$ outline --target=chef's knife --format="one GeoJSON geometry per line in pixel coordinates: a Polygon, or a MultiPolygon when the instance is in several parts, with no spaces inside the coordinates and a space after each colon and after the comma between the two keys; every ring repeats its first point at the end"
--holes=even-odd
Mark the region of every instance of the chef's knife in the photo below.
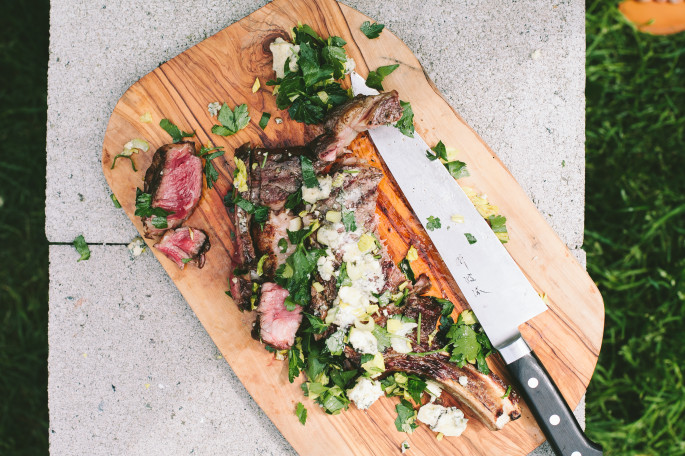
{"type": "MultiPolygon", "coordinates": [[[[408,138],[393,126],[384,126],[369,131],[371,138],[410,205],[427,231],[432,241],[492,343],[502,356],[523,395],[556,454],[566,456],[594,456],[603,454],[601,448],[586,437],[558,389],[520,334],[518,326],[546,310],[546,306],[468,197],[439,160],[431,161],[426,156],[429,147],[418,134],[408,138]],[[428,229],[428,218],[440,219],[441,229],[428,229]],[[451,219],[454,214],[463,217],[463,223],[455,223],[451,219]]],[[[364,78],[353,72],[352,85],[354,94],[372,95],[379,92],[366,86],[364,78]]]]}

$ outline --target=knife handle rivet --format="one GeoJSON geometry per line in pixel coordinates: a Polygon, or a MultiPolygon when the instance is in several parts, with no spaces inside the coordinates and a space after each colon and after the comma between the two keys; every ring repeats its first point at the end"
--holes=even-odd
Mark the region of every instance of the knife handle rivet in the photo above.
{"type": "Polygon", "coordinates": [[[550,424],[551,424],[554,426],[558,425],[560,422],[561,421],[559,416],[555,414],[551,416],[550,416],[549,420],[550,424]]]}
{"type": "Polygon", "coordinates": [[[581,452],[575,451],[570,455],[573,456],[582,456],[582,454],[580,453],[581,452]]]}
{"type": "Polygon", "coordinates": [[[529,379],[527,383],[530,388],[535,389],[538,385],[539,383],[537,378],[533,377],[529,379]]]}

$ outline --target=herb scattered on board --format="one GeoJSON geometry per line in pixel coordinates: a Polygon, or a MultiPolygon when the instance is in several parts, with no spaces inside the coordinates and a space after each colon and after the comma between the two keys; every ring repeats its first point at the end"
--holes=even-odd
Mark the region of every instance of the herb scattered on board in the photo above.
{"type": "Polygon", "coordinates": [[[185,264],[189,263],[194,260],[191,258],[183,258],[182,261],[183,264],[185,264]]]}
{"type": "Polygon", "coordinates": [[[477,241],[477,239],[470,233],[466,233],[464,234],[469,244],[475,244],[477,241]]]}
{"type": "Polygon", "coordinates": [[[455,363],[459,367],[463,367],[466,363],[475,364],[478,370],[486,375],[491,373],[485,359],[493,352],[493,348],[487,336],[471,310],[466,310],[460,313],[456,323],[453,320],[449,315],[445,315],[446,308],[444,306],[440,322],[439,336],[445,344],[451,346],[450,351],[450,362],[455,363]]]}
{"type": "Polygon", "coordinates": [[[305,425],[307,417],[307,410],[301,402],[298,402],[296,406],[296,415],[302,425],[305,425]]]}
{"type": "Polygon", "coordinates": [[[381,33],[384,28],[384,24],[374,23],[369,22],[371,21],[364,21],[361,26],[360,29],[365,36],[370,39],[374,39],[379,37],[381,33]]]}
{"type": "Polygon", "coordinates": [[[218,180],[219,175],[212,162],[216,158],[224,155],[223,146],[211,148],[203,147],[202,146],[198,154],[199,157],[205,159],[205,164],[204,168],[207,186],[209,189],[213,189],[213,184],[218,180]]]}
{"type": "Polygon", "coordinates": [[[80,235],[74,239],[73,244],[76,250],[81,256],[77,261],[79,262],[83,260],[89,260],[91,252],[83,236],[84,235],[80,235]]]}
{"type": "Polygon", "coordinates": [[[396,122],[395,127],[399,129],[403,134],[409,137],[413,137],[415,131],[413,122],[414,116],[413,110],[409,102],[405,102],[400,100],[400,104],[403,109],[403,114],[399,121],[396,122]]]}
{"type": "Polygon", "coordinates": [[[307,156],[301,155],[300,158],[302,174],[303,183],[306,188],[319,188],[319,183],[314,170],[312,162],[307,156]]]}
{"type": "Polygon", "coordinates": [[[429,231],[431,231],[442,228],[441,227],[441,223],[440,218],[432,216],[429,216],[427,220],[426,227],[429,231]]]}
{"type": "Polygon", "coordinates": [[[225,206],[229,206],[234,205],[239,207],[249,214],[253,215],[256,222],[263,226],[268,218],[269,213],[269,209],[267,206],[257,205],[246,199],[245,199],[234,189],[233,193],[228,193],[224,198],[224,202],[225,206]]]}
{"type": "Polygon", "coordinates": [[[508,242],[508,232],[506,226],[506,217],[499,215],[491,215],[488,220],[492,229],[498,236],[497,236],[503,244],[508,242]]]}
{"type": "Polygon", "coordinates": [[[456,179],[469,176],[470,175],[464,162],[457,160],[449,160],[447,149],[443,142],[439,141],[431,150],[435,153],[428,151],[426,153],[427,158],[432,161],[440,159],[443,164],[451,175],[456,179]]]}
{"type": "Polygon", "coordinates": [[[110,197],[113,203],[116,208],[120,208],[122,207],[118,200],[116,196],[112,193],[111,195],[110,193],[110,197]]]}
{"type": "Polygon", "coordinates": [[[399,67],[399,64],[394,64],[392,65],[382,66],[377,68],[375,71],[370,71],[366,80],[366,85],[379,91],[383,91],[382,81],[390,74],[399,67]]]}
{"type": "Polygon", "coordinates": [[[264,112],[261,117],[261,118],[259,122],[259,127],[263,130],[265,129],[271,117],[271,114],[266,112],[264,112]]]}
{"type": "Polygon", "coordinates": [[[342,217],[342,221],[346,231],[351,232],[356,231],[357,227],[356,225],[356,221],[354,212],[350,211],[343,211],[342,217]]]}
{"type": "Polygon", "coordinates": [[[346,43],[341,37],[332,36],[325,40],[318,35],[310,26],[304,24],[293,28],[293,44],[299,45],[298,66],[296,71],[290,71],[289,58],[285,65],[285,77],[268,81],[267,85],[274,86],[274,93],[278,109],[287,109],[292,119],[308,124],[314,124],[321,123],[326,113],[331,109],[343,103],[351,98],[351,93],[340,85],[340,81],[348,71],[348,58],[343,47],[346,43]]]}
{"type": "Polygon", "coordinates": [[[221,125],[214,125],[212,128],[212,133],[223,136],[230,136],[235,134],[247,126],[250,120],[247,104],[237,105],[233,111],[226,103],[223,103],[218,115],[218,120],[221,125]]]}
{"type": "Polygon", "coordinates": [[[181,130],[174,124],[170,121],[165,118],[160,121],[159,125],[172,137],[173,143],[177,143],[181,141],[186,137],[191,137],[195,135],[195,132],[185,132],[181,130]]]}
{"type": "Polygon", "coordinates": [[[175,213],[171,212],[159,207],[152,207],[151,202],[152,198],[151,194],[142,192],[138,187],[136,190],[136,202],[135,207],[136,207],[134,215],[144,218],[148,217],[152,217],[151,221],[153,226],[158,229],[162,229],[167,228],[167,216],[175,213]]]}
{"type": "Polygon", "coordinates": [[[395,423],[397,430],[401,432],[411,433],[419,426],[415,423],[417,414],[410,402],[405,399],[402,399],[396,406],[397,417],[395,423]]]}

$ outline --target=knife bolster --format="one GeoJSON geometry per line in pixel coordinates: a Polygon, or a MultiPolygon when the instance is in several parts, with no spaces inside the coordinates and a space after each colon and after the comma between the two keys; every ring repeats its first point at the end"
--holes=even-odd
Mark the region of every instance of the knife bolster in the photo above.
{"type": "Polygon", "coordinates": [[[522,337],[520,335],[511,342],[498,349],[499,352],[502,357],[507,365],[512,363],[526,355],[531,352],[530,348],[522,337]]]}

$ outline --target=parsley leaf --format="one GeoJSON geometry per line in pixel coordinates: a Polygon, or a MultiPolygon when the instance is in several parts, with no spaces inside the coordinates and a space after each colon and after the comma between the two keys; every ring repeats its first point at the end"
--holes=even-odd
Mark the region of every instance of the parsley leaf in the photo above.
{"type": "MultiPolygon", "coordinates": [[[[447,156],[446,147],[442,141],[440,140],[431,150],[436,153],[435,154],[430,156],[429,159],[434,160],[438,158],[447,161],[447,156]]],[[[428,151],[427,154],[428,156],[428,151]]]]}
{"type": "Polygon", "coordinates": [[[427,220],[426,229],[430,231],[441,228],[441,223],[440,218],[432,216],[429,216],[427,220]]]}
{"type": "Polygon", "coordinates": [[[384,24],[372,23],[369,21],[364,21],[361,26],[360,29],[365,36],[370,39],[374,39],[379,37],[381,32],[385,28],[384,24]]]}
{"type": "Polygon", "coordinates": [[[470,245],[475,244],[477,241],[477,239],[470,233],[466,233],[464,234],[470,245]]]}
{"type": "Polygon", "coordinates": [[[186,137],[191,137],[195,135],[194,131],[189,133],[181,130],[174,124],[170,121],[165,118],[160,121],[159,125],[172,137],[173,143],[177,143],[181,141],[186,137]]]}
{"type": "Polygon", "coordinates": [[[183,258],[182,261],[183,264],[186,264],[194,260],[191,258],[183,258]]]}
{"type": "Polygon", "coordinates": [[[162,229],[167,227],[167,216],[175,213],[159,207],[151,207],[152,198],[151,194],[142,192],[138,187],[136,190],[136,202],[134,215],[144,218],[152,217],[152,223],[155,228],[162,229]]]}
{"type": "Polygon", "coordinates": [[[224,155],[223,147],[221,145],[220,147],[210,148],[202,147],[199,152],[198,156],[205,159],[205,164],[204,168],[207,186],[209,189],[213,189],[213,184],[218,180],[219,175],[212,162],[212,160],[216,158],[224,155]]]}
{"type": "Polygon", "coordinates": [[[305,312],[304,314],[307,318],[311,327],[312,332],[316,334],[320,334],[324,333],[329,326],[320,318],[305,312]]]}
{"type": "Polygon", "coordinates": [[[223,136],[230,136],[235,134],[247,126],[250,120],[247,104],[243,104],[236,106],[233,112],[227,104],[224,102],[218,115],[218,119],[221,125],[214,125],[212,128],[212,133],[223,136]]]}
{"type": "Polygon", "coordinates": [[[471,174],[467,170],[466,163],[456,160],[455,161],[449,162],[444,165],[452,176],[453,178],[458,179],[463,177],[467,177],[471,174]]]}
{"type": "Polygon", "coordinates": [[[285,208],[288,209],[294,210],[298,205],[302,203],[302,193],[301,189],[298,189],[297,191],[289,195],[286,200],[285,204],[285,208]]]}
{"type": "Polygon", "coordinates": [[[347,272],[347,263],[343,262],[340,268],[336,282],[336,286],[338,289],[344,286],[349,286],[352,282],[347,272]]]}
{"type": "Polygon", "coordinates": [[[413,123],[414,115],[413,110],[409,102],[405,102],[400,100],[400,104],[403,109],[403,114],[399,121],[396,122],[395,127],[399,129],[404,135],[409,137],[413,137],[415,129],[413,123]]]}
{"type": "Polygon", "coordinates": [[[488,220],[493,231],[498,234],[497,236],[503,244],[508,241],[508,231],[506,225],[506,217],[499,215],[491,215],[488,220]]]}
{"type": "Polygon", "coordinates": [[[298,402],[296,406],[296,415],[302,425],[305,425],[307,417],[307,410],[301,402],[298,402]]]}
{"type": "Polygon", "coordinates": [[[452,313],[454,309],[454,304],[450,301],[446,299],[438,298],[433,297],[432,299],[437,303],[441,305],[442,307],[441,315],[447,317],[449,317],[452,313]]]}
{"type": "Polygon", "coordinates": [[[319,188],[319,183],[314,170],[312,162],[307,156],[301,155],[300,158],[302,172],[302,176],[304,185],[308,188],[319,188]]]}
{"type": "Polygon", "coordinates": [[[511,385],[508,385],[504,395],[500,398],[506,398],[510,396],[512,389],[511,385]]]}
{"type": "Polygon", "coordinates": [[[342,221],[344,226],[346,230],[351,232],[356,230],[357,229],[355,216],[354,212],[350,211],[343,211],[342,217],[342,221]]]}
{"type": "MultiPolygon", "coordinates": [[[[236,192],[233,197],[231,202],[242,209],[249,214],[255,215],[254,216],[255,221],[261,224],[264,224],[268,218],[269,214],[269,209],[267,206],[257,205],[246,199],[245,199],[236,192]]],[[[228,193],[224,199],[225,203],[229,196],[228,193]]]]}
{"type": "Polygon", "coordinates": [[[415,275],[408,260],[405,257],[398,265],[400,269],[411,283],[415,283],[415,275]]]}
{"type": "Polygon", "coordinates": [[[408,393],[417,405],[420,405],[421,401],[421,397],[423,393],[426,388],[427,384],[426,382],[419,378],[411,375],[408,379],[407,386],[406,388],[408,393]]]}
{"type": "Polygon", "coordinates": [[[89,260],[91,252],[82,234],[78,236],[78,237],[74,239],[73,244],[76,250],[81,256],[77,261],[79,262],[83,260],[89,260]]]}
{"type": "Polygon", "coordinates": [[[367,78],[366,83],[367,87],[373,88],[379,91],[384,91],[382,84],[383,79],[390,74],[399,67],[399,64],[394,64],[392,65],[382,66],[378,68],[374,71],[370,71],[367,78]]]}
{"type": "Polygon", "coordinates": [[[377,341],[377,347],[379,352],[384,352],[387,348],[391,346],[391,336],[387,329],[379,325],[375,325],[372,333],[377,341]]]}
{"type": "Polygon", "coordinates": [[[288,247],[288,243],[286,239],[285,238],[281,238],[278,242],[278,246],[281,254],[286,252],[288,247]]]}
{"type": "Polygon", "coordinates": [[[264,130],[268,123],[271,117],[271,114],[266,112],[264,112],[259,122],[259,125],[262,130],[264,130]]]}
{"type": "Polygon", "coordinates": [[[416,412],[410,402],[405,399],[401,399],[400,403],[397,404],[395,408],[398,415],[395,421],[395,424],[398,431],[403,432],[410,433],[419,426],[415,422],[416,416],[416,412]]]}

